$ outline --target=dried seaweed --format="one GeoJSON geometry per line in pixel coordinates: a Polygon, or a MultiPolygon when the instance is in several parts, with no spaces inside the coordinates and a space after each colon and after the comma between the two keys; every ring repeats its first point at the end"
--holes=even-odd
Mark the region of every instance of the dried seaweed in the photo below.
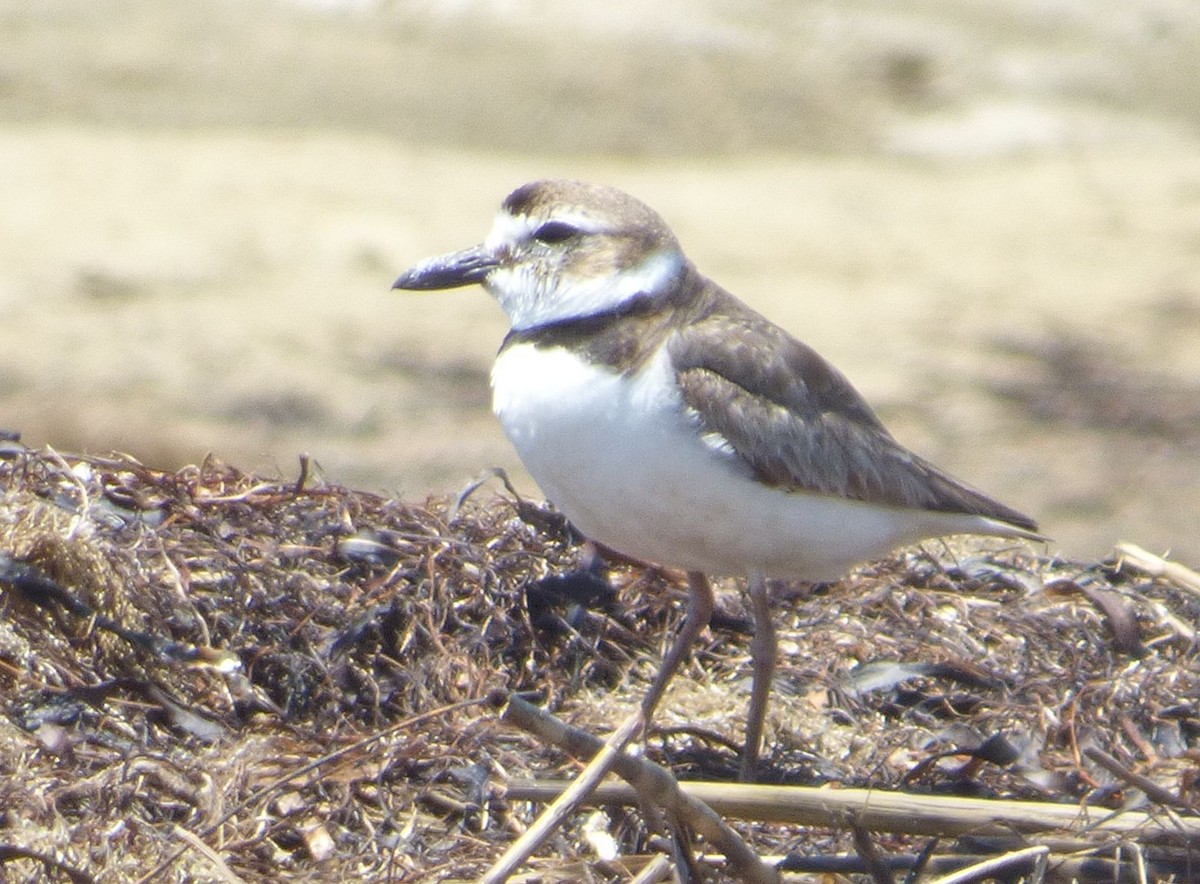
{"type": "MultiPolygon", "coordinates": [[[[585,555],[551,511],[509,496],[405,503],[324,483],[304,466],[294,481],[254,477],[214,461],[170,473],[149,469],[127,456],[90,457],[24,450],[14,443],[0,453],[0,598],[0,871],[15,880],[440,880],[478,878],[533,817],[534,806],[503,794],[509,781],[570,777],[576,762],[503,724],[485,700],[524,691],[583,731],[602,736],[636,707],[686,597],[680,575],[585,555]],[[29,575],[55,588],[37,596],[29,575]]],[[[1200,803],[1200,679],[1196,643],[1200,596],[1170,580],[1113,564],[1084,565],[975,541],[907,550],[825,586],[774,584],[783,657],[770,713],[764,771],[776,782],[1088,805],[1094,812],[1132,809],[1187,814],[1200,803]]],[[[685,780],[731,780],[738,762],[728,743],[742,728],[749,657],[735,583],[721,585],[720,617],[664,699],[646,753],[685,780]]],[[[656,836],[637,811],[612,807],[574,818],[528,865],[545,880],[620,879],[656,850],[656,836]],[[598,853],[596,827],[604,830],[615,857],[598,853]]],[[[761,855],[835,859],[855,853],[854,827],[730,821],[761,855]]],[[[940,841],[928,867],[1044,842],[984,844],[957,837],[940,841]]],[[[875,874],[911,860],[922,844],[913,836],[873,834],[875,874]]],[[[1194,868],[1189,844],[1132,842],[1158,872],[1194,868]]],[[[1075,831],[1071,842],[1105,850],[1106,874],[1131,874],[1105,837],[1075,831]]]]}

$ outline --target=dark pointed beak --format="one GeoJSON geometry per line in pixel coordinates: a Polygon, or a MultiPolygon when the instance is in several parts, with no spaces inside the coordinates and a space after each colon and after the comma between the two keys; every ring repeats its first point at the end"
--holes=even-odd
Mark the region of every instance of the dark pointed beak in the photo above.
{"type": "Polygon", "coordinates": [[[420,290],[434,290],[454,288],[482,282],[498,263],[482,244],[462,251],[425,260],[400,275],[393,285],[393,289],[420,290]]]}

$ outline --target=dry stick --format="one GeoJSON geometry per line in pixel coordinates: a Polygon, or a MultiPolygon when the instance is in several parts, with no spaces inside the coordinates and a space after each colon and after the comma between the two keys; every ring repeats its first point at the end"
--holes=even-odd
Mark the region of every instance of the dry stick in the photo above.
{"type": "MultiPolygon", "coordinates": [[[[484,699],[477,698],[447,705],[412,716],[388,727],[314,760],[282,776],[253,792],[246,798],[236,804],[220,818],[200,831],[197,837],[204,838],[211,834],[241,811],[271,794],[296,778],[364,748],[397,732],[414,726],[427,720],[455,711],[488,702],[484,699]]],[[[155,879],[190,848],[186,846],[176,851],[147,873],[136,880],[135,884],[144,884],[155,879]]]]}
{"type": "Polygon", "coordinates": [[[870,837],[870,833],[861,823],[853,813],[847,812],[844,816],[844,825],[850,829],[857,854],[863,861],[875,884],[895,884],[895,879],[884,857],[879,853],[870,837]]]}
{"type": "Polygon", "coordinates": [[[187,843],[195,850],[205,856],[214,867],[218,877],[227,884],[245,884],[244,879],[232,872],[222,858],[196,835],[177,825],[172,830],[174,835],[187,843]]]}
{"type": "Polygon", "coordinates": [[[1142,775],[1135,773],[1127,768],[1112,756],[1094,747],[1090,747],[1084,750],[1085,756],[1092,760],[1125,782],[1144,792],[1149,799],[1157,803],[1196,813],[1197,809],[1195,805],[1172,792],[1168,789],[1142,775]]]}
{"type": "Polygon", "coordinates": [[[915,861],[906,873],[903,884],[914,884],[930,865],[934,852],[940,843],[940,839],[935,837],[929,839],[916,856],[915,861]]]}
{"type": "Polygon", "coordinates": [[[629,884],[655,884],[669,877],[671,871],[670,862],[665,856],[659,854],[644,867],[634,878],[630,880],[629,884]]]}
{"type": "Polygon", "coordinates": [[[940,878],[930,884],[963,884],[992,877],[999,871],[1033,860],[1033,868],[1026,879],[1037,884],[1044,880],[1049,860],[1049,849],[1044,846],[1034,846],[989,859],[940,878]]]}
{"type": "MultiPolygon", "coordinates": [[[[870,830],[922,835],[952,836],[968,834],[1009,837],[1019,834],[1087,829],[1109,835],[1137,837],[1141,842],[1179,845],[1191,839],[1200,839],[1200,815],[1174,817],[1169,823],[1143,812],[1113,812],[1106,809],[1028,801],[999,800],[923,795],[863,789],[834,789],[697,782],[677,783],[681,791],[725,817],[837,828],[841,823],[841,814],[848,810],[857,813],[861,824],[870,830]]],[[[510,800],[551,801],[566,784],[562,782],[511,781],[505,793],[510,800]]],[[[589,805],[636,805],[639,796],[622,783],[602,783],[589,798],[589,805]]]]}
{"type": "Polygon", "coordinates": [[[1134,857],[1134,863],[1138,884],[1147,884],[1147,879],[1144,853],[1138,844],[1134,843],[1126,845],[1119,845],[1116,850],[1118,860],[1123,849],[1129,849],[1132,853],[1134,857]]]}
{"type": "MultiPolygon", "coordinates": [[[[761,884],[778,884],[778,872],[766,863],[708,806],[687,794],[669,771],[653,763],[624,754],[618,754],[613,761],[613,770],[631,785],[624,790],[634,804],[640,799],[665,808],[701,835],[727,858],[739,880],[761,884]]],[[[503,720],[576,757],[591,757],[601,750],[603,744],[599,739],[568,725],[515,696],[510,698],[501,716],[503,720]]],[[[596,800],[596,794],[605,790],[605,784],[599,784],[586,799],[590,803],[612,803],[596,800]]]]}
{"type": "MultiPolygon", "coordinates": [[[[75,884],[95,884],[95,879],[83,871],[74,868],[64,863],[51,854],[27,849],[19,846],[0,844],[0,873],[4,872],[2,867],[10,861],[21,860],[31,860],[40,863],[47,874],[47,880],[52,870],[65,876],[75,884]]],[[[2,880],[9,880],[5,876],[2,880]]]]}
{"type": "MultiPolygon", "coordinates": [[[[639,708],[609,738],[600,750],[580,774],[539,816],[534,822],[505,852],[501,857],[480,879],[481,884],[497,884],[506,880],[583,801],[591,790],[604,778],[628,743],[644,726],[644,717],[639,708]]],[[[503,716],[507,720],[507,710],[503,716]]]]}
{"type": "Polygon", "coordinates": [[[1172,562],[1154,554],[1135,544],[1127,542],[1119,542],[1114,549],[1120,554],[1122,563],[1127,563],[1144,572],[1156,577],[1162,577],[1184,589],[1200,595],[1200,573],[1177,562],[1172,562]]]}
{"type": "MultiPolygon", "coordinates": [[[[1147,864],[1137,844],[1114,845],[1116,852],[1129,851],[1134,859],[1111,858],[1089,850],[1086,855],[1052,853],[1047,856],[1047,871],[1052,867],[1057,880],[1102,881],[1116,881],[1132,873],[1136,881],[1144,882],[1149,874],[1156,880],[1183,880],[1194,871],[1183,852],[1172,858],[1153,859],[1147,864]]],[[[780,860],[781,871],[814,876],[868,874],[869,870],[861,857],[856,854],[831,856],[788,856],[780,860]]],[[[933,856],[923,868],[927,875],[950,875],[977,864],[996,859],[995,855],[951,853],[933,856]]],[[[910,874],[918,868],[919,858],[910,854],[886,858],[890,869],[898,872],[907,870],[910,874]]]]}

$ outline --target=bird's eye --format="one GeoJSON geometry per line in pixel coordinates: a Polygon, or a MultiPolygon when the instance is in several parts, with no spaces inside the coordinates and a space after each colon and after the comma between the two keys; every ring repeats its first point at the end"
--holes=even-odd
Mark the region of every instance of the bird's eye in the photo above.
{"type": "Polygon", "coordinates": [[[549,221],[539,226],[532,234],[533,239],[544,244],[556,244],[561,243],[574,236],[578,233],[578,229],[569,224],[559,221],[549,221]]]}

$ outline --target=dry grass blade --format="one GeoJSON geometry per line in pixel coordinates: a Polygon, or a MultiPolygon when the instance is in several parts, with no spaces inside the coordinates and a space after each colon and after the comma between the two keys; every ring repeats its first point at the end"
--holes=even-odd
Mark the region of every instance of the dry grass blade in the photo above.
{"type": "MultiPolygon", "coordinates": [[[[201,837],[181,830],[175,832],[195,848],[204,845],[200,838],[210,835],[242,811],[256,804],[264,802],[275,792],[297,779],[324,766],[330,765],[347,756],[358,752],[399,732],[409,730],[423,721],[445,715],[455,711],[483,704],[483,700],[470,700],[433,710],[396,723],[380,732],[373,733],[335,751],[321,755],[307,763],[291,770],[259,788],[231,808],[220,818],[206,828],[201,837]]],[[[161,875],[170,864],[180,857],[177,852],[139,879],[137,884],[145,884],[161,875]]]]}
{"type": "MultiPolygon", "coordinates": [[[[1170,882],[1192,880],[1195,866],[1184,856],[1170,862],[1158,861],[1149,865],[1135,844],[1105,848],[1108,855],[1101,855],[1098,849],[1083,854],[1054,852],[1045,854],[1046,879],[1054,882],[1117,881],[1133,884],[1146,884],[1147,880],[1170,882]],[[1123,859],[1122,853],[1129,853],[1131,858],[1123,859]]],[[[924,865],[921,857],[911,854],[887,857],[889,867],[897,872],[906,871],[905,884],[927,880],[918,875],[918,870],[929,875],[946,876],[996,860],[997,855],[984,855],[973,853],[946,852],[930,857],[924,865]]],[[[858,855],[816,856],[795,854],[779,859],[781,871],[812,875],[867,875],[869,870],[858,855]]],[[[1021,876],[1020,869],[1008,869],[1010,876],[1021,876]]],[[[1046,845],[1039,845],[1031,849],[1041,852],[1046,845]]],[[[998,855],[1006,858],[1011,853],[1005,852],[998,855]]]]}
{"type": "MultiPolygon", "coordinates": [[[[764,822],[782,822],[830,828],[843,826],[846,814],[852,814],[865,829],[924,836],[937,835],[1007,836],[1014,834],[1093,832],[1139,839],[1147,843],[1175,843],[1200,838],[1200,816],[1179,817],[1171,822],[1143,812],[1117,812],[1044,802],[981,799],[855,789],[839,789],[702,782],[680,782],[680,790],[725,817],[764,822]]],[[[550,801],[566,786],[565,782],[510,782],[507,795],[514,800],[550,801]]],[[[604,783],[591,793],[586,803],[635,805],[639,798],[633,788],[617,783],[604,783]]]]}
{"type": "Polygon", "coordinates": [[[635,877],[630,880],[629,884],[655,884],[668,878],[671,874],[671,862],[665,857],[660,855],[653,858],[635,877]]]}
{"type": "Polygon", "coordinates": [[[11,861],[22,859],[35,861],[41,868],[47,877],[54,875],[62,875],[75,884],[95,884],[94,879],[84,872],[71,866],[48,854],[11,845],[0,845],[0,867],[11,861]]]}
{"type": "Polygon", "coordinates": [[[1040,884],[1045,879],[1048,865],[1049,849],[1043,846],[1036,846],[995,857],[937,879],[929,884],[966,884],[995,877],[1002,872],[1013,874],[1020,867],[1030,863],[1031,869],[1022,875],[1023,880],[1031,884],[1040,884]]]}
{"type": "Polygon", "coordinates": [[[188,844],[193,849],[205,856],[211,865],[217,878],[226,884],[245,884],[245,880],[232,872],[217,853],[197,836],[181,827],[177,826],[172,829],[174,835],[188,844]]]}
{"type": "Polygon", "coordinates": [[[1200,573],[1177,562],[1173,562],[1154,554],[1135,544],[1121,541],[1115,548],[1120,555],[1122,564],[1127,564],[1153,576],[1165,578],[1181,588],[1200,594],[1200,573]]]}

